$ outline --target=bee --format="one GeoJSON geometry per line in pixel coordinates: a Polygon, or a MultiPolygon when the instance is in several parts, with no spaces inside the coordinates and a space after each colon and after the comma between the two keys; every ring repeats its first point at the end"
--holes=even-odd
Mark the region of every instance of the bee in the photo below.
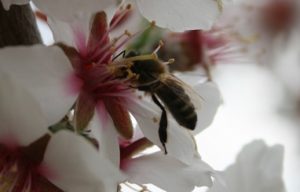
{"type": "MultiPolygon", "coordinates": [[[[164,148],[165,154],[167,154],[166,144],[167,140],[167,130],[168,124],[166,108],[170,112],[178,124],[190,130],[194,130],[197,122],[197,117],[196,108],[187,90],[190,90],[186,84],[175,77],[168,70],[167,64],[172,63],[172,59],[167,62],[160,61],[156,53],[159,47],[152,54],[148,55],[141,55],[134,51],[130,51],[126,56],[123,52],[123,62],[128,64],[120,69],[119,74],[122,74],[118,77],[131,79],[134,88],[147,93],[151,95],[153,102],[160,108],[162,112],[159,123],[158,136],[164,148]]],[[[195,98],[199,101],[200,96],[198,94],[195,98]]]]}

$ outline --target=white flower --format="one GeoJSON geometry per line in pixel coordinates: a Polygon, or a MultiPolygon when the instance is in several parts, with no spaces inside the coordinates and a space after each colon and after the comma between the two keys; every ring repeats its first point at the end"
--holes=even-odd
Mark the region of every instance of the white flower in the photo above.
{"type": "Polygon", "coordinates": [[[186,1],[178,0],[135,0],[136,3],[142,15],[150,21],[154,21],[160,27],[167,28],[173,31],[181,32],[187,30],[203,29],[206,30],[210,29],[213,24],[220,13],[222,8],[222,0],[184,0],[186,1]]]}
{"type": "Polygon", "coordinates": [[[0,128],[0,188],[4,191],[63,191],[110,191],[113,187],[116,188],[118,183],[123,180],[122,174],[90,144],[82,138],[70,132],[61,132],[51,137],[47,130],[47,122],[41,109],[32,96],[13,79],[6,74],[1,72],[0,79],[0,119],[1,123],[0,128]],[[48,181],[54,182],[54,185],[48,181]]]}
{"type": "Polygon", "coordinates": [[[224,9],[224,13],[221,18],[217,23],[217,26],[222,26],[228,35],[230,35],[234,41],[238,42],[242,47],[244,52],[247,53],[250,58],[260,64],[267,65],[272,64],[276,59],[276,53],[273,52],[280,48],[280,51],[284,51],[287,42],[291,33],[295,33],[298,31],[297,16],[297,10],[299,9],[296,1],[272,0],[254,0],[252,1],[241,1],[230,7],[224,9]]]}
{"type": "MultiPolygon", "coordinates": [[[[284,184],[282,179],[283,163],[283,147],[280,145],[275,145],[271,147],[267,146],[263,141],[259,140],[251,143],[244,147],[238,156],[235,163],[227,168],[226,170],[220,173],[224,180],[225,180],[228,187],[229,191],[236,192],[284,192],[285,190],[284,184]]],[[[215,192],[219,190],[217,185],[212,187],[212,189],[208,192],[215,192]]]]}
{"type": "Polygon", "coordinates": [[[160,153],[153,153],[155,154],[141,156],[124,162],[122,167],[124,172],[129,176],[128,181],[131,182],[141,184],[147,184],[151,183],[167,191],[178,192],[186,192],[191,191],[197,186],[205,186],[210,187],[213,185],[212,178],[214,174],[214,170],[208,165],[204,162],[198,157],[194,157],[192,163],[189,165],[183,163],[174,158],[167,156],[165,156],[160,153]]]}
{"type": "MultiPolygon", "coordinates": [[[[77,102],[75,114],[75,126],[80,129],[84,129],[92,118],[95,108],[98,121],[100,131],[112,130],[108,135],[102,135],[108,143],[117,141],[117,134],[113,133],[112,129],[117,128],[118,132],[124,137],[128,139],[132,137],[132,130],[129,119],[128,110],[135,116],[145,136],[157,145],[161,147],[161,143],[158,136],[158,122],[162,111],[153,103],[142,101],[128,89],[123,89],[127,86],[122,81],[116,80],[108,73],[106,66],[111,60],[115,50],[111,50],[112,46],[117,47],[124,44],[120,40],[113,43],[109,40],[109,29],[106,22],[105,14],[102,12],[96,14],[93,20],[88,36],[88,40],[84,39],[87,35],[83,31],[75,30],[76,48],[66,46],[62,46],[66,54],[69,56],[70,62],[59,48],[55,46],[50,47],[38,46],[29,47],[7,48],[0,51],[1,69],[9,73],[20,81],[23,85],[29,89],[39,102],[46,114],[52,114],[48,118],[49,124],[53,124],[60,120],[69,110],[77,98],[77,102]]],[[[196,151],[196,147],[192,136],[187,129],[183,128],[173,119],[171,115],[168,115],[168,140],[167,142],[168,154],[187,163],[191,162],[196,151]]],[[[199,132],[210,124],[220,103],[219,91],[215,86],[207,84],[198,85],[197,92],[205,97],[203,100],[198,112],[199,117],[195,132],[199,132]]],[[[102,144],[100,147],[100,152],[107,153],[112,161],[118,163],[118,145],[102,144]],[[101,146],[106,146],[109,148],[101,150],[101,146]]],[[[61,40],[64,33],[61,33],[61,40]]]]}

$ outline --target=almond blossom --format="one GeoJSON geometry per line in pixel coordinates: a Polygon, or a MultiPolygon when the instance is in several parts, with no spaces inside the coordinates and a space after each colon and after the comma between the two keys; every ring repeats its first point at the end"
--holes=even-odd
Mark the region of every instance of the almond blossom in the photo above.
{"type": "Polygon", "coordinates": [[[1,122],[0,129],[0,174],[1,178],[0,183],[0,187],[1,191],[14,191],[19,192],[32,191],[36,192],[43,191],[109,191],[113,188],[116,188],[118,183],[124,179],[118,169],[114,167],[112,163],[99,154],[93,147],[82,138],[70,132],[63,131],[53,136],[47,131],[47,122],[38,104],[30,94],[18,84],[18,82],[6,74],[1,72],[0,80],[0,115],[1,122]],[[110,175],[109,180],[106,175],[110,175]]]}
{"type": "MultiPolygon", "coordinates": [[[[114,38],[110,37],[110,32],[122,17],[117,18],[114,22],[109,22],[104,11],[95,13],[92,17],[87,17],[86,23],[66,23],[53,19],[51,26],[54,32],[54,36],[58,43],[49,47],[39,45],[28,47],[8,47],[0,50],[0,69],[6,72],[21,83],[38,101],[47,116],[47,124],[52,125],[64,118],[66,114],[73,113],[71,120],[74,130],[78,134],[96,138],[99,155],[104,159],[103,161],[99,161],[100,167],[104,166],[113,172],[104,160],[108,159],[118,167],[120,163],[119,138],[130,141],[135,131],[131,122],[130,113],[136,119],[144,136],[160,148],[164,149],[158,135],[159,120],[161,116],[161,111],[147,96],[131,87],[130,78],[116,78],[114,68],[122,65],[122,58],[117,56],[129,40],[137,36],[140,32],[132,34],[127,31],[114,38]],[[71,32],[66,37],[64,32],[71,32]],[[87,27],[87,22],[91,25],[87,27]],[[82,24],[85,28],[81,28],[82,24]]],[[[198,156],[197,147],[192,135],[200,132],[210,124],[221,102],[219,90],[213,83],[195,81],[195,92],[202,96],[201,105],[197,109],[198,120],[195,131],[191,132],[180,126],[172,116],[168,114],[168,139],[166,145],[170,158],[178,168],[190,169],[189,166],[196,166],[197,170],[192,174],[201,176],[199,183],[194,181],[192,185],[187,184],[189,188],[198,185],[209,185],[210,172],[200,166],[204,165],[200,159],[194,160],[198,156]]],[[[50,179],[56,185],[69,191],[83,191],[83,188],[99,190],[104,188],[109,189],[119,181],[120,177],[110,180],[98,180],[102,178],[99,169],[93,168],[95,162],[93,158],[88,161],[83,158],[81,151],[91,151],[85,157],[96,156],[93,152],[98,150],[82,147],[76,147],[79,151],[69,150],[69,144],[73,142],[80,143],[73,134],[74,138],[65,139],[64,147],[60,147],[63,152],[56,152],[54,147],[49,143],[49,154],[56,154],[63,159],[68,150],[73,155],[79,155],[79,160],[66,164],[58,159],[52,159],[50,155],[45,154],[45,160],[50,159],[54,170],[62,170],[67,174],[62,177],[50,179]],[[73,175],[79,175],[83,172],[72,168],[83,162],[90,162],[86,172],[93,175],[82,181],[73,175]],[[78,179],[78,184],[70,182],[70,178],[78,179]],[[96,180],[100,185],[89,185],[96,180]],[[104,187],[105,183],[111,187],[104,187]]],[[[57,146],[60,142],[54,138],[64,138],[67,133],[60,132],[52,139],[57,146]]],[[[130,6],[123,10],[126,14],[130,6]]],[[[190,177],[184,181],[189,183],[190,177]]],[[[165,158],[162,153],[160,158],[165,158]]]]}
{"type": "MultiPolygon", "coordinates": [[[[161,146],[157,133],[158,123],[152,120],[160,118],[160,111],[152,102],[148,111],[143,108],[143,104],[137,107],[140,100],[131,91],[125,81],[116,79],[110,73],[108,65],[112,61],[113,55],[128,39],[126,31],[123,35],[111,41],[109,37],[109,29],[106,23],[105,13],[101,12],[94,16],[89,36],[86,42],[84,31],[75,29],[75,40],[76,48],[61,44],[60,45],[68,57],[68,59],[59,48],[55,46],[49,47],[36,46],[30,47],[6,48],[0,51],[0,57],[3,62],[1,69],[6,71],[19,79],[22,84],[29,89],[40,102],[43,109],[52,115],[48,118],[49,124],[53,124],[59,121],[70,110],[76,99],[75,114],[75,126],[77,131],[83,131],[93,116],[95,108],[101,123],[105,130],[114,131],[114,126],[123,137],[129,139],[132,134],[132,128],[129,116],[129,111],[135,116],[140,123],[150,122],[142,126],[145,136],[150,138],[156,145],[161,146]],[[48,102],[51,97],[51,104],[48,102]]],[[[188,131],[178,125],[172,118],[168,118],[169,124],[167,148],[169,148],[169,154],[186,162],[193,157],[195,152],[195,144],[191,136],[188,131]]],[[[210,113],[208,120],[200,115],[196,132],[203,130],[212,120],[214,113],[210,113]]],[[[219,104],[219,97],[215,96],[216,100],[212,102],[217,104],[212,106],[204,104],[200,110],[203,115],[211,108],[217,109],[219,104]]],[[[111,151],[115,151],[114,156],[109,159],[117,159],[118,149],[114,147],[111,151]]],[[[108,134],[112,136],[110,140],[117,142],[118,134],[108,134]]],[[[220,94],[217,90],[215,94],[220,94]]]]}
{"type": "Polygon", "coordinates": [[[220,20],[216,24],[216,25],[224,28],[224,32],[231,36],[233,40],[239,43],[243,47],[243,51],[250,56],[250,59],[255,61],[260,64],[268,65],[276,60],[274,52],[278,50],[283,51],[283,50],[293,33],[297,33],[299,27],[298,24],[297,10],[299,9],[299,5],[297,1],[293,0],[264,0],[262,1],[241,1],[230,7],[226,8],[220,20]]]}
{"type": "MultiPolygon", "coordinates": [[[[251,191],[264,192],[268,191],[277,192],[284,192],[285,190],[284,183],[282,178],[283,170],[283,147],[280,145],[268,146],[261,140],[256,140],[245,146],[239,154],[237,158],[235,163],[229,166],[226,170],[221,172],[222,178],[224,179],[229,190],[233,192],[253,192],[251,191]]],[[[214,185],[208,192],[214,192],[220,190],[218,185],[214,185]]]]}
{"type": "Polygon", "coordinates": [[[159,153],[155,153],[150,155],[145,155],[123,162],[122,170],[129,176],[128,181],[130,182],[142,184],[147,184],[151,183],[167,191],[179,192],[186,191],[191,191],[197,186],[204,186],[211,187],[213,184],[212,178],[214,174],[213,169],[204,162],[198,157],[195,157],[192,164],[188,165],[181,162],[176,159],[171,157],[165,156],[159,153]]]}

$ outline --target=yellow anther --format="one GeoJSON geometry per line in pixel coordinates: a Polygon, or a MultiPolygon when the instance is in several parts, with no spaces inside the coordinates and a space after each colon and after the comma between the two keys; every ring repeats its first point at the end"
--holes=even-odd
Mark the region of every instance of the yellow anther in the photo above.
{"type": "Polygon", "coordinates": [[[113,45],[112,45],[109,50],[111,51],[109,52],[115,52],[116,50],[115,46],[113,45]]]}
{"type": "Polygon", "coordinates": [[[126,5],[126,9],[130,10],[132,7],[132,3],[131,5],[130,3],[126,5]]]}
{"type": "Polygon", "coordinates": [[[150,27],[154,27],[156,24],[156,22],[155,21],[151,21],[150,23],[150,27]]]}
{"type": "Polygon", "coordinates": [[[168,60],[169,65],[170,64],[175,62],[175,60],[176,59],[172,58],[168,60]]]}
{"type": "Polygon", "coordinates": [[[131,35],[133,34],[128,31],[128,30],[125,30],[124,33],[126,35],[129,37],[133,36],[131,35]]]}
{"type": "Polygon", "coordinates": [[[160,47],[164,46],[164,44],[163,40],[161,40],[160,39],[159,44],[160,47]]]}

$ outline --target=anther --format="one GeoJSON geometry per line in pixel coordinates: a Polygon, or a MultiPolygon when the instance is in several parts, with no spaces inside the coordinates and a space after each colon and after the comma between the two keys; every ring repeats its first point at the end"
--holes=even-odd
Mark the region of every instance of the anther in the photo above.
{"type": "Polygon", "coordinates": [[[126,35],[129,37],[133,36],[132,35],[128,30],[125,30],[124,33],[126,35]]]}
{"type": "Polygon", "coordinates": [[[155,21],[151,21],[150,26],[150,27],[154,27],[156,24],[156,22],[155,21]]]}
{"type": "Polygon", "coordinates": [[[132,6],[130,3],[126,5],[126,9],[129,10],[133,7],[132,6]]]}
{"type": "Polygon", "coordinates": [[[169,65],[170,64],[175,62],[175,60],[176,59],[172,58],[168,60],[169,65]]]}

